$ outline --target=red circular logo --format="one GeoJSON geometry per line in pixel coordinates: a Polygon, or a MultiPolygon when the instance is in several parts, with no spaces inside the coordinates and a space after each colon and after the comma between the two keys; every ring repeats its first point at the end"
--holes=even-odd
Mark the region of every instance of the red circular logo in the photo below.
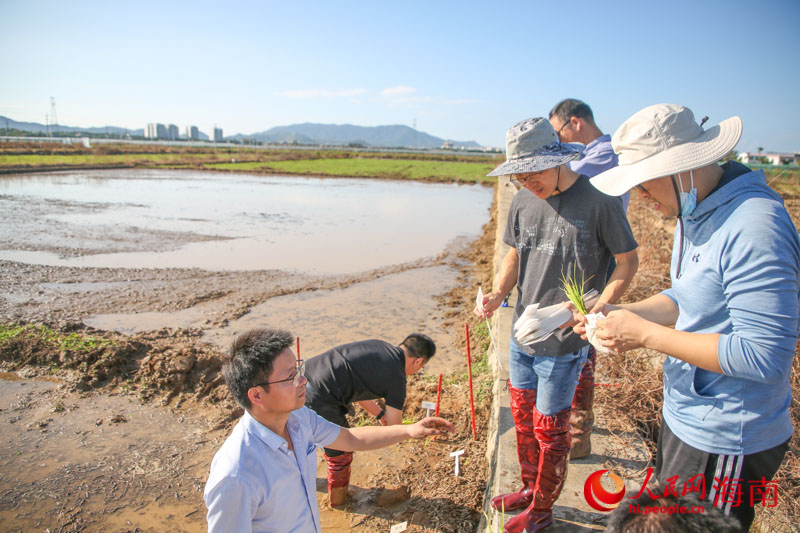
{"type": "Polygon", "coordinates": [[[587,479],[584,485],[584,495],[587,502],[594,509],[607,512],[611,511],[619,505],[625,494],[625,489],[623,481],[620,477],[606,470],[599,470],[590,475],[587,479]],[[609,492],[601,485],[601,478],[605,472],[616,486],[616,492],[609,492]],[[601,504],[605,504],[611,507],[607,507],[601,504]]]}

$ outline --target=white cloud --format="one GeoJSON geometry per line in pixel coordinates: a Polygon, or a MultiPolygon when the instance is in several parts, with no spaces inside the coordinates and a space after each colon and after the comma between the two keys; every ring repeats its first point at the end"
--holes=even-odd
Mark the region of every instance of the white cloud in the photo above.
{"type": "Polygon", "coordinates": [[[392,98],[406,96],[417,93],[417,89],[413,87],[406,86],[400,85],[402,86],[398,86],[384,89],[381,93],[384,97],[392,98]]]}
{"type": "Polygon", "coordinates": [[[382,98],[393,104],[430,104],[461,105],[481,103],[479,99],[457,98],[443,99],[420,95],[417,88],[403,85],[383,89],[380,94],[382,98]]]}
{"type": "Polygon", "coordinates": [[[412,104],[433,103],[434,99],[430,97],[424,96],[410,96],[406,97],[394,97],[389,99],[390,103],[395,104],[412,104]]]}
{"type": "Polygon", "coordinates": [[[464,98],[455,98],[453,99],[446,99],[441,103],[448,105],[465,105],[482,103],[482,101],[478,99],[464,98]]]}
{"type": "Polygon", "coordinates": [[[366,89],[356,88],[335,91],[324,89],[316,89],[294,90],[285,91],[278,93],[281,96],[296,98],[310,99],[315,98],[330,98],[351,97],[363,95],[367,93],[366,89]]]}

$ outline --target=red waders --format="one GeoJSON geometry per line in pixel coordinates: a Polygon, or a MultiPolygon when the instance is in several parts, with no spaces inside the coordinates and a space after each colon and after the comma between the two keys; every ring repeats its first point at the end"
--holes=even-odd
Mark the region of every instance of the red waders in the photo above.
{"type": "Polygon", "coordinates": [[[325,454],[325,458],[327,465],[329,502],[331,506],[341,506],[346,502],[349,485],[353,452],[345,452],[340,455],[332,457],[325,454]]]}
{"type": "Polygon", "coordinates": [[[582,370],[579,381],[571,405],[570,429],[571,443],[570,459],[575,459],[585,457],[591,454],[591,442],[590,438],[594,421],[593,405],[594,389],[594,372],[596,355],[594,347],[589,347],[589,356],[582,370]]]}
{"type": "Polygon", "coordinates": [[[491,500],[491,505],[494,509],[507,511],[527,507],[525,511],[507,521],[505,525],[505,533],[521,533],[524,529],[528,533],[533,533],[548,526],[553,522],[552,508],[562,489],[566,476],[566,471],[570,447],[570,408],[550,416],[542,415],[535,407],[537,390],[518,389],[509,384],[511,410],[514,420],[517,439],[517,448],[523,486],[519,491],[500,495],[491,500]]]}

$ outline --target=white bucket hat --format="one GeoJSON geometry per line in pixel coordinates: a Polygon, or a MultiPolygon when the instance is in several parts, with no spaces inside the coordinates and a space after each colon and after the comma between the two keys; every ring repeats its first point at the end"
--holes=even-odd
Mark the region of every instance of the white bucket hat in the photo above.
{"type": "Polygon", "coordinates": [[[497,176],[537,172],[562,165],[578,157],[584,148],[583,144],[571,143],[561,143],[549,120],[539,117],[521,121],[510,128],[506,135],[506,161],[491,172],[487,176],[497,176]]]}
{"type": "Polygon", "coordinates": [[[742,120],[737,116],[731,117],[706,130],[696,123],[693,113],[689,108],[672,104],[658,104],[642,109],[624,122],[612,136],[612,145],[619,158],[619,165],[590,179],[593,185],[603,193],[614,196],[620,196],[634,187],[649,180],[698,168],[718,161],[735,147],[742,135],[742,120]]]}

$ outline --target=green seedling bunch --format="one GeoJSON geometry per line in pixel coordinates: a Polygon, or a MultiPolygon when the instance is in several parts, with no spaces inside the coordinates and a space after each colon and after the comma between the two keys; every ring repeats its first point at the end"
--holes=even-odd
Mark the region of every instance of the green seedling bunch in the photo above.
{"type": "Polygon", "coordinates": [[[562,281],[563,285],[562,289],[565,294],[571,303],[584,315],[589,314],[583,297],[585,291],[586,280],[583,272],[581,272],[580,282],[578,281],[577,272],[577,264],[575,264],[571,276],[565,275],[562,270],[562,281]]]}

